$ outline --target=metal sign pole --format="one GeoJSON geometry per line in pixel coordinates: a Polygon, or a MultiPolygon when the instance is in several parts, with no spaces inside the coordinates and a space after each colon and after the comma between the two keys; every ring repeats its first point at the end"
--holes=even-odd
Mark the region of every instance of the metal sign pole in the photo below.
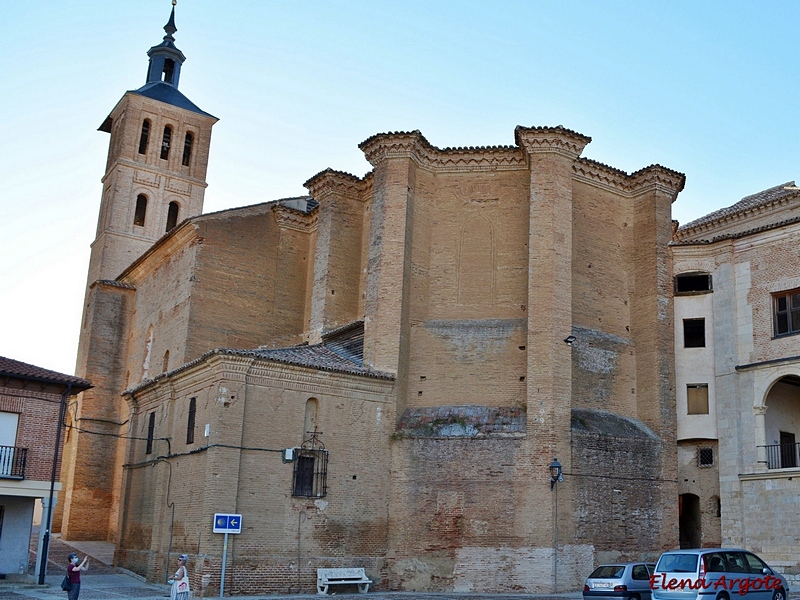
{"type": "Polygon", "coordinates": [[[222,562],[221,579],[220,586],[220,598],[223,598],[224,594],[224,585],[225,579],[227,558],[228,540],[228,532],[225,532],[224,535],[223,555],[222,562]]]}

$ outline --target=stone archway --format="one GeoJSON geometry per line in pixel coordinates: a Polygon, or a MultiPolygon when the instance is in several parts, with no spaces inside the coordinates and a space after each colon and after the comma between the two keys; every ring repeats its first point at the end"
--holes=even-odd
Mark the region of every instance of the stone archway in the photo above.
{"type": "Polygon", "coordinates": [[[800,422],[800,375],[786,375],[777,380],[769,389],[764,397],[764,437],[765,459],[768,469],[793,468],[800,466],[800,422]]]}
{"type": "Polygon", "coordinates": [[[679,530],[680,548],[700,548],[702,537],[700,505],[699,497],[695,494],[687,493],[679,495],[679,530]]]}

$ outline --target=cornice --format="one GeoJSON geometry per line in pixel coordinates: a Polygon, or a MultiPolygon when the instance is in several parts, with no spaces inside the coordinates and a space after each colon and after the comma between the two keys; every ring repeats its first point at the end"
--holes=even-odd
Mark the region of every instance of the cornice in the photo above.
{"type": "Polygon", "coordinates": [[[113,280],[97,280],[90,285],[90,287],[101,286],[105,286],[112,287],[129,290],[136,290],[135,286],[130,284],[117,281],[113,280]]]}
{"type": "MultiPolygon", "coordinates": [[[[695,225],[689,224],[678,229],[675,235],[676,241],[681,241],[698,236],[704,232],[710,232],[721,227],[732,225],[757,217],[796,200],[800,194],[793,194],[738,211],[725,214],[715,219],[700,222],[695,225]]],[[[706,244],[714,241],[747,235],[792,224],[800,221],[800,217],[792,217],[771,224],[749,229],[737,234],[724,234],[717,236],[712,236],[703,240],[706,244]]],[[[698,243],[690,240],[686,243],[698,243]]]]}
{"type": "Polygon", "coordinates": [[[657,164],[653,164],[637,171],[631,174],[630,178],[631,184],[631,190],[634,194],[638,194],[653,191],[663,192],[672,195],[673,202],[678,194],[684,189],[685,183],[685,175],[681,173],[662,166],[657,164]]]}
{"type": "MultiPolygon", "coordinates": [[[[769,224],[737,232],[732,232],[706,238],[698,238],[697,236],[703,232],[715,229],[724,222],[734,223],[738,221],[744,220],[744,216],[732,216],[724,219],[702,224],[687,230],[679,230],[673,235],[674,239],[671,245],[678,246],[708,245],[720,242],[739,239],[778,229],[800,223],[800,214],[799,216],[769,224]],[[691,237],[695,239],[685,239],[691,237]]],[[[751,212],[750,217],[754,216],[751,212]]]]}
{"type": "Polygon", "coordinates": [[[596,161],[586,158],[578,158],[573,165],[573,171],[577,180],[587,184],[602,188],[615,193],[627,193],[630,189],[630,175],[621,170],[617,169],[596,161]]]}
{"type": "Polygon", "coordinates": [[[673,202],[677,194],[684,188],[685,178],[683,174],[658,165],[652,165],[639,170],[630,175],[621,170],[587,158],[578,158],[573,165],[573,170],[576,179],[590,185],[632,197],[646,193],[654,190],[673,195],[673,202]]]}
{"type": "Polygon", "coordinates": [[[338,171],[328,168],[318,173],[306,181],[304,185],[315,200],[320,201],[329,196],[335,194],[358,199],[362,198],[365,185],[365,180],[357,177],[349,173],[338,171]]]}
{"type": "Polygon", "coordinates": [[[413,160],[417,165],[427,170],[449,172],[456,172],[524,169],[527,165],[525,157],[521,149],[514,146],[501,146],[445,148],[441,149],[431,145],[419,130],[409,132],[395,132],[376,134],[358,145],[370,163],[375,166],[388,159],[397,158],[405,158],[413,160]]]}
{"type": "Polygon", "coordinates": [[[200,239],[192,220],[186,220],[166,234],[152,245],[117,278],[120,282],[133,285],[140,281],[171,256],[177,248],[187,245],[200,239]]]}
{"type": "Polygon", "coordinates": [[[315,208],[311,213],[307,214],[302,212],[279,204],[275,204],[272,209],[275,216],[278,227],[282,229],[290,229],[308,233],[316,231],[318,222],[318,208],[315,208]]]}
{"type": "Polygon", "coordinates": [[[531,127],[516,126],[515,131],[515,138],[517,145],[529,154],[540,153],[555,153],[575,160],[581,153],[587,144],[591,142],[591,138],[560,126],[554,127],[531,127]]]}

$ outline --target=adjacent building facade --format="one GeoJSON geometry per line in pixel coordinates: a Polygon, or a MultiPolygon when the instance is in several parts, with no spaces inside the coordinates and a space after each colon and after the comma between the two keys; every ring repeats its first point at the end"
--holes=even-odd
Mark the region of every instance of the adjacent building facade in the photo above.
{"type": "MultiPolygon", "coordinates": [[[[61,418],[77,394],[91,387],[89,382],[81,378],[52,371],[0,356],[0,573],[5,578],[27,575],[34,508],[36,500],[42,501],[44,515],[48,515],[48,507],[55,505],[62,488],[61,482],[52,478],[59,472],[63,434],[59,432],[61,418]]],[[[44,534],[47,522],[45,517],[40,533],[44,534]]],[[[42,545],[40,537],[39,550],[41,558],[42,545]]],[[[42,563],[37,559],[37,570],[42,563]]]]}
{"type": "Polygon", "coordinates": [[[797,240],[800,233],[800,193],[793,181],[747,197],[737,203],[678,228],[674,237],[676,376],[677,384],[679,483],[681,498],[681,542],[695,546],[736,545],[755,551],[794,580],[800,571],[796,550],[800,534],[795,517],[800,499],[797,485],[800,474],[797,439],[800,432],[800,263],[797,240]]]}

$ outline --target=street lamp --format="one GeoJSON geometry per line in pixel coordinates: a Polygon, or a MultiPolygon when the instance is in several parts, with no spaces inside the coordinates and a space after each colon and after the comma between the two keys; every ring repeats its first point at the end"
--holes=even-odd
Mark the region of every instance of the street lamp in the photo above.
{"type": "Polygon", "coordinates": [[[563,482],[562,466],[555,457],[549,467],[550,475],[550,479],[551,491],[553,490],[557,482],[563,482]]]}

